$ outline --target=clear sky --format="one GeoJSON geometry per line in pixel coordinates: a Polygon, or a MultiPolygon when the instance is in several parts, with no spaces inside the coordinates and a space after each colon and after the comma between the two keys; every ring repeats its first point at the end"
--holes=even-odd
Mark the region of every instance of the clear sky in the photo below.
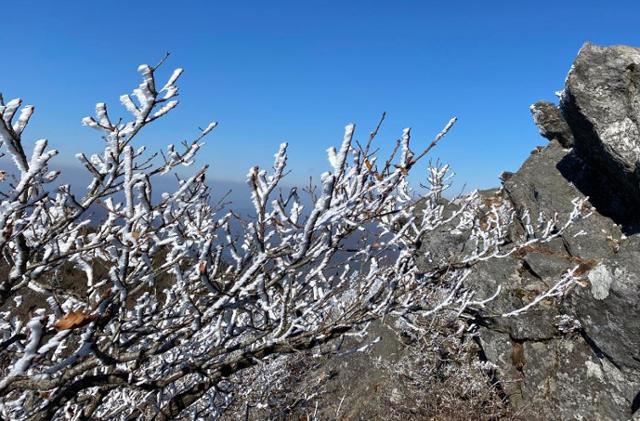
{"type": "Polygon", "coordinates": [[[142,139],[153,149],[190,137],[211,120],[220,122],[199,160],[212,164],[211,178],[242,182],[251,164],[267,165],[282,140],[290,143],[291,182],[300,182],[327,169],[325,148],[339,142],[345,123],[355,122],[363,139],[384,110],[389,116],[380,137],[382,147],[390,145],[400,134],[403,127],[412,126],[415,145],[426,144],[451,116],[459,116],[459,123],[432,156],[452,164],[459,182],[474,188],[496,186],[500,171],[516,169],[535,145],[545,144],[530,119],[529,105],[539,99],[554,100],[580,46],[585,42],[640,45],[640,2],[636,1],[360,1],[132,1],[2,1],[0,88],[7,98],[18,96],[37,107],[29,138],[47,137],[71,161],[74,151],[97,149],[97,133],[80,125],[81,118],[91,113],[96,101],[106,101],[114,111],[120,95],[138,84],[137,64],[157,62],[167,51],[172,55],[164,70],[167,74],[175,67],[185,67],[181,88],[181,105],[142,139]]]}

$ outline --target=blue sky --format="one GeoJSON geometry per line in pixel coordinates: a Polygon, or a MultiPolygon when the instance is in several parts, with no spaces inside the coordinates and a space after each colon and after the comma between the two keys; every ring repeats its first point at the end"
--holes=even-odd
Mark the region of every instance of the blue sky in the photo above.
{"type": "Polygon", "coordinates": [[[212,164],[211,178],[241,182],[251,164],[268,165],[280,142],[290,142],[291,183],[299,183],[326,170],[325,148],[339,142],[345,123],[356,122],[360,138],[365,138],[383,111],[389,116],[378,140],[383,150],[394,142],[403,127],[412,126],[415,146],[427,144],[452,115],[459,116],[459,123],[432,156],[451,164],[457,175],[457,183],[476,188],[496,186],[500,171],[517,169],[535,145],[544,144],[531,120],[528,105],[540,99],[554,100],[576,53],[584,42],[640,45],[638,25],[640,1],[456,1],[225,1],[32,1],[2,2],[0,90],[8,98],[19,96],[38,109],[29,134],[31,139],[46,137],[64,153],[60,162],[71,162],[74,151],[97,150],[100,141],[95,132],[80,125],[81,118],[91,113],[96,101],[106,101],[114,111],[120,95],[138,84],[137,65],[144,62],[155,63],[168,51],[172,55],[164,70],[168,75],[173,67],[185,67],[181,88],[181,105],[141,139],[152,149],[190,137],[211,119],[221,122],[198,160],[212,164]]]}

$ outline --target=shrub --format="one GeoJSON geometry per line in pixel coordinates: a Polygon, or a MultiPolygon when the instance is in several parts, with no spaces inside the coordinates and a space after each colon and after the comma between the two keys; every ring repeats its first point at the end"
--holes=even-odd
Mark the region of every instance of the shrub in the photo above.
{"type": "MultiPolygon", "coordinates": [[[[429,166],[427,190],[422,197],[413,196],[406,177],[451,128],[455,118],[421,152],[413,152],[407,128],[389,156],[381,159],[373,147],[378,128],[362,143],[354,141],[354,125],[347,125],[340,147],[327,150],[332,170],[321,175],[319,191],[309,190],[311,206],[306,210],[299,189],[279,189],[287,173],[287,144],[280,145],[272,169],[250,168],[247,179],[255,212],[252,219],[238,224],[234,213],[211,204],[205,166],[186,178],[180,178],[177,189],[154,196],[159,176],[191,164],[217,123],[208,124],[193,140],[178,147],[169,145],[164,153],[150,153],[135,144],[138,133],[176,107],[181,68],[174,71],[164,85],[157,85],[158,66],[141,65],[142,84],[120,100],[132,117],[127,120],[112,120],[104,103],[97,103],[95,117],[84,118],[83,123],[101,133],[105,151],[89,156],[75,155],[91,177],[91,183],[80,197],[67,185],[55,185],[59,173],[51,169],[57,152],[44,140],[36,141],[29,155],[23,135],[35,109],[15,99],[0,105],[0,138],[3,150],[12,158],[14,170],[3,173],[0,209],[0,249],[9,271],[0,284],[0,414],[10,419],[123,419],[140,418],[169,419],[181,416],[220,416],[229,404],[232,380],[263,361],[276,361],[278,356],[318,347],[344,335],[365,332],[369,323],[389,314],[411,324],[414,317],[430,317],[447,310],[461,314],[469,309],[481,309],[492,297],[475,299],[472,285],[464,284],[470,268],[478,261],[507,256],[521,248],[556,237],[564,227],[550,220],[542,238],[526,234],[519,243],[504,248],[513,211],[507,203],[491,204],[487,211],[476,193],[458,199],[454,214],[444,212],[443,197],[449,178],[447,166],[429,166]],[[450,222],[469,236],[468,252],[424,272],[416,262],[421,240],[450,222]],[[88,218],[96,208],[106,213],[104,222],[88,218]],[[346,246],[357,237],[359,247],[346,246]]],[[[570,274],[542,296],[548,298],[562,293],[574,279],[570,274]]],[[[567,223],[579,216],[577,210],[567,223]]]]}

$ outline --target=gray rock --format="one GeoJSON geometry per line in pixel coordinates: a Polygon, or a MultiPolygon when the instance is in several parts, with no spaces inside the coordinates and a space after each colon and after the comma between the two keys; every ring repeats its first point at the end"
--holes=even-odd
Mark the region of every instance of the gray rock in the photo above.
{"type": "Polygon", "coordinates": [[[620,248],[619,253],[600,262],[587,276],[590,286],[580,290],[572,297],[575,313],[593,344],[605,357],[622,370],[640,373],[640,294],[640,237],[636,235],[620,248]]]}
{"type": "Polygon", "coordinates": [[[523,345],[526,362],[523,371],[523,398],[542,409],[543,419],[577,419],[622,420],[631,416],[631,400],[637,383],[629,382],[616,367],[604,359],[599,358],[585,342],[574,338],[563,338],[545,342],[527,342],[523,345]]]}
{"type": "MultiPolygon", "coordinates": [[[[570,227],[558,240],[523,251],[517,262],[489,263],[476,269],[471,278],[483,285],[478,288],[486,293],[501,285],[505,292],[487,313],[527,302],[528,295],[558,280],[567,269],[579,265],[583,273],[582,286],[576,285],[563,300],[542,305],[523,315],[503,320],[483,319],[480,338],[486,358],[498,366],[498,374],[512,405],[519,407],[533,406],[540,409],[539,419],[584,419],[621,420],[638,416],[640,405],[640,273],[640,233],[626,239],[621,231],[634,232],[638,219],[633,203],[640,203],[639,174],[636,161],[640,155],[640,130],[636,118],[640,118],[640,93],[635,88],[640,85],[640,50],[624,47],[602,48],[587,44],[581,51],[570,73],[560,110],[548,102],[533,105],[534,118],[542,134],[551,141],[547,147],[535,150],[517,172],[503,180],[504,193],[522,215],[524,211],[547,218],[557,215],[561,223],[573,208],[573,199],[589,199],[584,206],[593,214],[570,227]],[[514,350],[519,348],[523,363],[514,361],[514,350]]],[[[515,234],[522,233],[523,220],[514,229],[515,234]]]]}
{"type": "Polygon", "coordinates": [[[610,180],[609,188],[616,190],[629,204],[637,205],[640,201],[640,169],[637,164],[640,154],[640,50],[625,46],[602,47],[591,44],[585,44],[580,51],[567,78],[561,105],[562,113],[573,131],[576,151],[596,170],[600,172],[610,180]]]}
{"type": "Polygon", "coordinates": [[[559,273],[563,273],[575,265],[569,254],[561,252],[562,248],[562,243],[560,238],[558,241],[554,241],[552,246],[531,251],[526,254],[523,259],[528,268],[534,275],[543,280],[548,281],[554,281],[559,273]]]}
{"type": "Polygon", "coordinates": [[[585,197],[582,193],[568,182],[556,166],[570,153],[556,142],[551,142],[547,147],[535,153],[531,154],[519,170],[510,177],[503,185],[505,192],[521,215],[527,209],[531,215],[541,215],[545,218],[550,218],[559,211],[560,216],[566,216],[573,209],[572,199],[576,197],[585,197]]]}
{"type": "MultiPolygon", "coordinates": [[[[517,172],[501,176],[502,188],[481,192],[479,200],[508,200],[518,213],[510,232],[513,240],[525,233],[525,211],[529,213],[534,232],[540,233],[541,227],[536,224],[539,215],[546,220],[555,218],[561,226],[574,208],[575,199],[585,201],[582,210],[592,214],[571,226],[553,241],[525,248],[504,258],[480,262],[473,267],[464,285],[475,292],[474,299],[491,298],[499,287],[502,293],[487,305],[469,312],[470,324],[478,327],[479,358],[495,365],[489,380],[516,411],[535,410],[533,419],[550,420],[562,419],[609,420],[640,419],[640,271],[640,167],[637,162],[640,157],[640,50],[627,47],[603,48],[588,44],[581,50],[570,72],[560,107],[542,101],[532,106],[533,117],[543,136],[550,140],[547,146],[536,148],[517,172]],[[525,305],[560,279],[567,269],[580,267],[581,279],[561,298],[544,301],[523,314],[506,318],[502,315],[525,305]]],[[[322,370],[330,369],[334,375],[327,383],[331,397],[354,410],[343,415],[351,419],[372,417],[383,413],[387,404],[395,405],[405,391],[379,369],[380,363],[393,365],[403,353],[404,344],[381,330],[374,332],[383,337],[370,356],[351,354],[334,358],[323,365],[322,370]],[[381,389],[391,398],[385,401],[374,394],[381,389]],[[379,362],[375,369],[372,358],[379,362]]],[[[459,222],[455,220],[424,235],[418,251],[418,268],[426,273],[465,255],[470,249],[469,233],[455,230],[459,222]]],[[[444,213],[449,216],[458,208],[456,202],[443,200],[444,213]]],[[[335,405],[322,414],[331,417],[336,411],[335,405]]]]}
{"type": "MultiPolygon", "coordinates": [[[[417,258],[418,265],[423,272],[430,272],[459,257],[464,249],[464,245],[468,238],[468,232],[459,232],[455,229],[459,223],[459,218],[454,218],[450,223],[441,225],[422,237],[417,258]]],[[[442,199],[441,204],[444,208],[443,214],[447,218],[460,208],[455,202],[442,199]]],[[[424,204],[419,204],[415,212],[420,216],[424,208],[424,204]]]]}
{"type": "MultiPolygon", "coordinates": [[[[531,216],[534,223],[538,215],[548,220],[557,215],[560,224],[564,224],[574,207],[573,199],[584,199],[588,197],[572,183],[567,180],[567,176],[575,179],[583,177],[582,173],[590,171],[584,167],[567,169],[569,162],[577,159],[574,154],[556,142],[551,142],[547,147],[529,157],[518,171],[503,184],[505,192],[521,215],[527,210],[531,216]]],[[[590,217],[579,221],[568,229],[561,242],[545,245],[544,251],[548,255],[572,256],[584,259],[604,258],[613,252],[613,244],[622,234],[620,228],[609,218],[603,215],[596,209],[590,217]]],[[[592,207],[591,202],[587,202],[586,207],[592,207]]],[[[552,258],[547,264],[552,264],[552,258]]]]}
{"type": "Polygon", "coordinates": [[[541,135],[551,141],[556,140],[564,147],[569,148],[573,146],[574,141],[573,134],[569,126],[558,107],[551,103],[546,101],[539,101],[531,106],[530,109],[535,123],[539,130],[541,135]]]}
{"type": "Polygon", "coordinates": [[[638,383],[624,378],[621,372],[610,362],[597,356],[586,342],[576,336],[550,339],[538,341],[534,340],[518,341],[505,334],[482,328],[480,333],[482,346],[488,359],[498,365],[504,391],[513,406],[525,408],[535,408],[538,414],[536,419],[547,420],[560,420],[581,419],[614,420],[628,419],[631,415],[632,402],[638,383]],[[519,354],[521,361],[516,360],[519,354]]]}
{"type": "MultiPolygon", "coordinates": [[[[513,203],[519,218],[511,229],[514,239],[524,232],[526,210],[530,215],[533,228],[539,233],[541,229],[536,223],[538,215],[547,220],[556,217],[561,226],[574,208],[575,199],[585,201],[582,210],[592,214],[569,227],[561,236],[546,244],[537,244],[507,258],[478,263],[467,279],[467,286],[474,289],[478,299],[491,297],[499,286],[503,293],[475,316],[484,357],[497,366],[497,374],[503,393],[515,408],[537,407],[539,419],[581,419],[620,420],[640,417],[640,249],[639,221],[640,185],[640,50],[627,47],[603,48],[587,44],[581,50],[570,72],[560,107],[544,102],[535,103],[531,109],[540,133],[551,141],[545,148],[536,148],[517,172],[503,175],[503,190],[486,192],[483,197],[498,196],[513,203]],[[582,278],[562,299],[545,301],[522,315],[504,318],[499,315],[521,307],[559,280],[567,270],[579,265],[582,278]]],[[[443,227],[442,232],[432,233],[424,239],[421,252],[429,256],[421,267],[428,271],[434,264],[466,252],[466,235],[450,236],[450,227],[443,227]]]]}

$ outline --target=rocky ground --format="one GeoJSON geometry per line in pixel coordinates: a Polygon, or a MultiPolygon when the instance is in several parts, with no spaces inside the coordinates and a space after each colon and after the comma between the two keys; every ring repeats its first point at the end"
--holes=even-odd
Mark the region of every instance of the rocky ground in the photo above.
{"type": "MultiPolygon", "coordinates": [[[[405,329],[393,318],[375,324],[368,335],[381,338],[368,352],[353,352],[359,342],[333,343],[323,349],[299,353],[262,366],[234,381],[244,383],[226,417],[230,419],[420,419],[443,420],[471,419],[612,420],[640,419],[640,183],[640,49],[621,46],[604,48],[587,43],[580,51],[570,71],[558,105],[542,101],[531,106],[533,118],[548,144],[535,149],[516,173],[503,173],[501,187],[480,193],[486,204],[507,200],[522,216],[524,212],[565,221],[574,206],[574,199],[587,199],[585,207],[592,215],[577,222],[551,243],[528,247],[508,257],[476,264],[466,284],[482,298],[492,296],[499,285],[503,292],[481,313],[461,321],[455,314],[421,322],[428,336],[405,329]],[[509,318],[493,316],[524,306],[542,291],[548,290],[568,269],[578,266],[582,280],[560,300],[545,300],[525,314],[509,318]]],[[[450,225],[443,227],[422,240],[421,265],[425,272],[467,250],[469,244],[463,232],[452,236],[450,225]]],[[[517,219],[511,228],[514,237],[524,232],[524,221],[517,219]]]]}
{"type": "Polygon", "coordinates": [[[488,320],[480,333],[481,342],[488,359],[500,366],[498,376],[508,376],[518,369],[513,362],[515,349],[522,348],[521,384],[509,386],[510,403],[515,406],[539,401],[540,418],[618,420],[632,418],[640,405],[640,299],[640,236],[638,228],[640,133],[639,129],[640,95],[637,91],[640,81],[640,50],[628,47],[602,47],[586,44],[580,51],[570,72],[558,106],[546,102],[532,105],[532,113],[542,135],[551,141],[545,148],[534,151],[518,172],[506,178],[501,191],[516,207],[534,213],[567,215],[574,197],[588,197],[593,209],[592,215],[574,226],[546,249],[532,250],[520,258],[499,261],[498,271],[495,264],[478,273],[477,285],[487,284],[486,279],[494,279],[506,286],[515,301],[519,288],[532,289],[538,284],[549,284],[575,262],[585,264],[584,286],[575,288],[559,304],[547,308],[543,306],[525,316],[505,321],[488,320]]]}
{"type": "MultiPolygon", "coordinates": [[[[640,212],[640,91],[640,49],[621,46],[604,48],[587,43],[580,51],[570,71],[558,105],[542,101],[531,106],[533,117],[548,145],[535,149],[517,173],[503,173],[501,188],[482,193],[484,200],[508,200],[521,213],[527,208],[531,214],[565,219],[573,208],[574,198],[587,198],[591,216],[576,223],[552,243],[530,247],[510,257],[477,265],[467,283],[482,295],[491,296],[499,284],[504,291],[474,323],[480,326],[472,340],[463,336],[439,343],[397,336],[395,327],[375,326],[382,339],[369,354],[342,354],[338,351],[314,361],[312,356],[300,357],[287,372],[299,374],[278,390],[304,399],[292,400],[287,410],[245,408],[248,418],[318,415],[323,418],[370,419],[550,419],[609,420],[640,419],[640,212]],[[526,305],[536,294],[549,288],[570,268],[578,266],[583,279],[562,300],[544,301],[525,315],[509,318],[489,316],[526,305]]],[[[466,237],[451,235],[446,227],[423,241],[422,251],[445,260],[452,253],[464,252],[466,237]]],[[[450,320],[451,326],[439,326],[443,338],[455,338],[456,322],[450,320]]],[[[512,227],[514,236],[524,228],[521,220],[512,227]]],[[[433,261],[423,261],[425,272],[433,261]]]]}

